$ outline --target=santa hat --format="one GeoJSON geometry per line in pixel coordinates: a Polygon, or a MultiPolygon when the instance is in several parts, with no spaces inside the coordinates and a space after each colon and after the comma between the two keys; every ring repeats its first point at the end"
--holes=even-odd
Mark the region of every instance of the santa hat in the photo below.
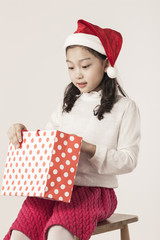
{"type": "Polygon", "coordinates": [[[85,46],[91,48],[104,55],[106,55],[109,61],[110,65],[107,69],[107,73],[110,78],[115,78],[116,76],[116,71],[114,67],[115,62],[118,56],[121,49],[122,43],[122,35],[118,32],[112,29],[108,28],[102,28],[98,26],[92,24],[84,20],[81,19],[77,21],[78,27],[74,34],[68,36],[65,42],[64,47],[66,48],[69,46],[74,45],[78,45],[85,46]]]}

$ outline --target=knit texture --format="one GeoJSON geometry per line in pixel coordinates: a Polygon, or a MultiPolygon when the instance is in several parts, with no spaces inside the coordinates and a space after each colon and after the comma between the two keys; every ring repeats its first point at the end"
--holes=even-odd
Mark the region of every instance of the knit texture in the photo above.
{"type": "Polygon", "coordinates": [[[19,213],[16,219],[12,225],[8,233],[4,238],[4,240],[10,240],[11,230],[18,230],[22,232],[32,240],[46,240],[49,227],[57,224],[63,226],[75,235],[82,240],[88,240],[91,236],[97,225],[97,223],[111,216],[115,210],[117,205],[117,199],[114,190],[112,189],[100,187],[92,187],[74,186],[72,194],[71,202],[68,203],[40,198],[33,197],[29,197],[25,200],[19,213]]]}

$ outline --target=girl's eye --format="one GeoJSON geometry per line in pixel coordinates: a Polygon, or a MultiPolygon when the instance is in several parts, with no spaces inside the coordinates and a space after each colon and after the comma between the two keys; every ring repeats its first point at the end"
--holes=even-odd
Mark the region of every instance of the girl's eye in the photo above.
{"type": "Polygon", "coordinates": [[[91,65],[84,65],[86,66],[82,66],[82,68],[87,68],[91,65]]]}
{"type": "Polygon", "coordinates": [[[68,67],[68,69],[73,70],[73,67],[68,67]]]}

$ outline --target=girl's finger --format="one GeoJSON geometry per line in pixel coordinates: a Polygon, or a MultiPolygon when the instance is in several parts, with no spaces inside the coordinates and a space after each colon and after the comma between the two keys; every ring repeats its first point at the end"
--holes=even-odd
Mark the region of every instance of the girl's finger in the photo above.
{"type": "Polygon", "coordinates": [[[22,135],[20,130],[18,130],[17,133],[17,138],[19,142],[22,142],[22,135]]]}
{"type": "Polygon", "coordinates": [[[16,133],[11,140],[12,144],[16,147],[14,148],[19,148],[20,146],[16,133]]]}

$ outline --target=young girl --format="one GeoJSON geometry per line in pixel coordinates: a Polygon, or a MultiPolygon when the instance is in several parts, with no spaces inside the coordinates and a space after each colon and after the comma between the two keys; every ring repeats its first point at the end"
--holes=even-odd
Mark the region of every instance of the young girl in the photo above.
{"type": "MultiPolygon", "coordinates": [[[[117,199],[114,190],[118,185],[116,175],[128,173],[132,171],[136,166],[139,149],[140,133],[140,121],[139,112],[134,101],[125,96],[123,89],[118,84],[114,67],[115,62],[119,54],[122,43],[122,37],[120,33],[111,29],[104,29],[83,20],[79,20],[76,32],[68,37],[65,42],[66,58],[71,83],[66,88],[63,100],[58,107],[56,112],[51,115],[51,121],[47,124],[46,129],[58,129],[67,133],[77,135],[83,137],[79,161],[74,184],[71,202],[67,203],[59,201],[48,200],[41,198],[31,197],[27,197],[15,221],[4,239],[19,240],[42,240],[46,239],[51,240],[73,240],[75,234],[80,240],[88,240],[91,236],[98,222],[103,220],[111,216],[115,210],[117,205],[117,199]]],[[[15,124],[9,128],[8,135],[13,144],[18,148],[21,141],[21,130],[27,128],[21,124],[15,124]]]]}

